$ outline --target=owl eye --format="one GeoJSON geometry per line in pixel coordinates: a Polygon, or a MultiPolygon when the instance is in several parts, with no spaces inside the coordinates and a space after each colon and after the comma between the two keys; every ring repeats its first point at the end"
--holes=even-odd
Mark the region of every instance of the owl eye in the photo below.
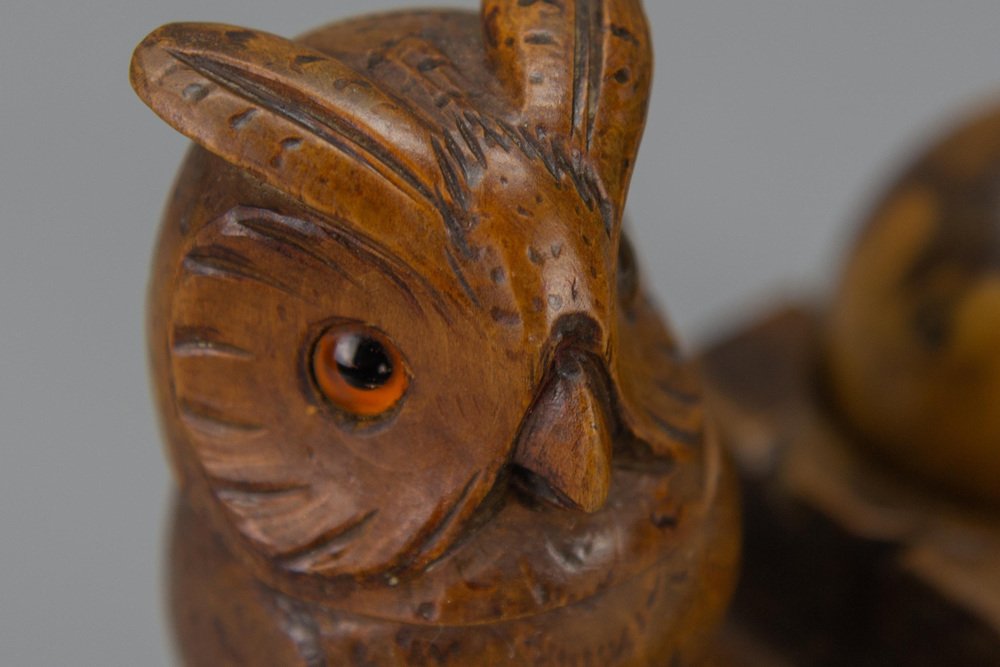
{"type": "Polygon", "coordinates": [[[373,417],[382,414],[397,404],[407,389],[408,381],[401,354],[394,344],[382,334],[370,328],[358,325],[338,325],[324,331],[315,345],[312,360],[312,372],[318,387],[327,400],[339,409],[360,417],[373,417]]]}

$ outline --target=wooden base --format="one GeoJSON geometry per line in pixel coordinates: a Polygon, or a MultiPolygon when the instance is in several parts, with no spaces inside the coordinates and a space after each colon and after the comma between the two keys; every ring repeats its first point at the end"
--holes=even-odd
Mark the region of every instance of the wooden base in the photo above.
{"type": "Polygon", "coordinates": [[[816,318],[802,310],[788,309],[770,315],[732,337],[710,346],[703,356],[707,395],[725,442],[737,462],[744,483],[745,555],[743,578],[734,606],[734,623],[756,643],[766,645],[795,665],[991,665],[1000,662],[1000,513],[950,498],[936,489],[922,487],[873,459],[860,438],[846,431],[824,401],[819,363],[816,318]]]}

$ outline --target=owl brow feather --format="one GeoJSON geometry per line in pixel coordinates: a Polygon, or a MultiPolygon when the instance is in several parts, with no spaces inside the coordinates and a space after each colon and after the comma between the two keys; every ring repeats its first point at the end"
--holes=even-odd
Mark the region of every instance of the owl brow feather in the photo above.
{"type": "Polygon", "coordinates": [[[438,209],[442,205],[430,186],[393,156],[383,145],[344,118],[326,112],[293,88],[274,81],[263,82],[233,66],[204,55],[189,55],[170,48],[169,53],[179,61],[208,79],[296,124],[350,157],[364,163],[378,172],[373,163],[347,144],[352,144],[365,152],[377,162],[394,173],[416,191],[426,201],[438,209]]]}
{"type": "Polygon", "coordinates": [[[254,215],[249,210],[233,209],[226,216],[232,217],[233,223],[247,234],[277,244],[285,246],[298,253],[314,260],[355,287],[360,287],[358,280],[336,262],[323,253],[316,250],[307,243],[308,235],[300,233],[296,225],[281,219],[285,216],[276,216],[254,215]]]}
{"type": "Polygon", "coordinates": [[[213,278],[225,278],[255,282],[272,288],[294,297],[301,298],[297,290],[269,272],[264,271],[251,259],[231,248],[217,243],[193,247],[185,257],[182,263],[184,270],[191,275],[213,278]]]}
{"type": "Polygon", "coordinates": [[[412,270],[400,259],[384,248],[351,233],[346,225],[334,226],[316,223],[301,217],[281,215],[271,210],[245,206],[237,206],[225,213],[220,220],[224,223],[230,222],[254,234],[312,258],[356,286],[363,286],[332,258],[322,250],[322,246],[308,243],[310,239],[326,238],[380,271],[395,285],[406,300],[418,312],[423,313],[423,305],[412,288],[412,282],[418,283],[429,297],[433,308],[447,324],[453,324],[453,319],[445,305],[441,292],[425,277],[412,270]]]}

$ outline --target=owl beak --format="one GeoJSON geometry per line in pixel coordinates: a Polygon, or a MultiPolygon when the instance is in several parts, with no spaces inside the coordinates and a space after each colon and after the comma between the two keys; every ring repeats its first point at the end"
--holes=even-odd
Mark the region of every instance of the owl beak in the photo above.
{"type": "Polygon", "coordinates": [[[601,396],[606,393],[594,372],[588,370],[588,365],[581,353],[567,352],[557,356],[550,379],[540,394],[521,431],[513,461],[523,471],[531,492],[558,505],[593,513],[602,508],[609,494],[612,465],[612,432],[601,396]]]}

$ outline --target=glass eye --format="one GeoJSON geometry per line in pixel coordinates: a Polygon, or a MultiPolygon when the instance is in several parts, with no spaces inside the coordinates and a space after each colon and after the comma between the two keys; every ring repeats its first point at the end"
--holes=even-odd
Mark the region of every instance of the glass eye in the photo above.
{"type": "Polygon", "coordinates": [[[392,408],[402,397],[408,387],[408,379],[400,352],[384,335],[372,329],[358,325],[340,325],[326,330],[317,341],[313,354],[312,365],[313,376],[322,394],[337,408],[360,417],[374,417],[392,408]]]}

